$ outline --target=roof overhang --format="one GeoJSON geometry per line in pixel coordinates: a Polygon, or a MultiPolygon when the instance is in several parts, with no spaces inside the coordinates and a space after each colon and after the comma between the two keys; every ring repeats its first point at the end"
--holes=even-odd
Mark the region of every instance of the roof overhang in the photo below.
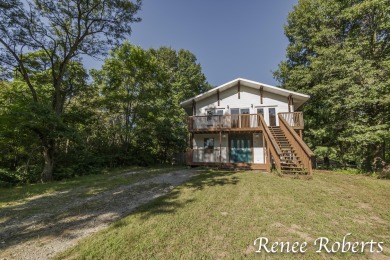
{"type": "Polygon", "coordinates": [[[262,83],[241,78],[238,78],[233,80],[222,85],[216,87],[206,92],[186,100],[179,104],[184,108],[188,108],[192,106],[193,101],[197,102],[215,94],[218,90],[221,92],[232,87],[237,85],[239,81],[241,86],[250,87],[256,89],[260,89],[262,86],[264,91],[286,97],[291,96],[294,100],[295,109],[297,109],[311,97],[311,96],[300,93],[284,89],[266,84],[262,83]]]}

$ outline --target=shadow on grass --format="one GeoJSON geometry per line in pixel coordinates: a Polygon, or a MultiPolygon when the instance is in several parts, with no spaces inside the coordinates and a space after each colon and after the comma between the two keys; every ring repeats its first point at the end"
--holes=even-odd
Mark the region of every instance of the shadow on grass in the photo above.
{"type": "Polygon", "coordinates": [[[196,201],[193,199],[186,199],[188,200],[179,199],[184,189],[192,189],[193,191],[202,190],[206,187],[218,186],[231,185],[235,185],[239,182],[239,178],[231,175],[235,174],[235,172],[229,171],[224,171],[204,170],[198,169],[198,174],[182,185],[176,188],[172,191],[167,194],[156,199],[144,205],[140,206],[137,210],[137,212],[142,213],[142,219],[146,219],[155,215],[160,214],[166,214],[175,213],[177,210],[186,206],[190,203],[196,201]]]}
{"type": "MultiPolygon", "coordinates": [[[[103,190],[97,194],[89,195],[90,188],[97,188],[94,186],[75,192],[64,191],[34,198],[22,204],[3,207],[0,212],[0,252],[14,245],[25,243],[40,237],[61,237],[61,239],[70,239],[75,238],[74,233],[83,229],[94,227],[97,219],[97,225],[109,224],[134,212],[146,213],[145,218],[158,214],[170,214],[194,201],[193,199],[184,200],[179,198],[185,188],[191,187],[195,191],[203,189],[208,186],[234,185],[239,182],[239,178],[232,176],[235,172],[197,169],[193,170],[181,170],[173,172],[170,180],[159,183],[144,183],[136,188],[131,187],[127,185],[113,188],[109,190],[103,190]],[[172,190],[173,186],[179,185],[184,182],[186,183],[172,190]],[[106,215],[103,219],[99,217],[106,215]]],[[[112,226],[119,227],[125,223],[119,220],[112,226]]]]}
{"type": "Polygon", "coordinates": [[[208,171],[200,174],[194,177],[184,185],[187,187],[193,188],[197,190],[201,190],[208,186],[218,186],[231,185],[235,185],[239,182],[239,178],[235,176],[231,177],[231,175],[235,174],[237,172],[229,171],[218,171],[210,170],[208,171]]]}

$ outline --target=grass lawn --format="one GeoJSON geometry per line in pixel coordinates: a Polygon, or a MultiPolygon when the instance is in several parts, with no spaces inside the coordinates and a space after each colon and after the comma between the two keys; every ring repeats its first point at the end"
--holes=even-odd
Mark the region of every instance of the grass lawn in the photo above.
{"type": "Polygon", "coordinates": [[[109,228],[81,241],[77,246],[57,256],[57,258],[120,259],[143,259],[147,258],[168,259],[220,258],[237,259],[244,257],[255,258],[275,257],[288,259],[292,257],[313,259],[322,258],[374,258],[390,256],[390,181],[375,179],[371,177],[324,172],[315,172],[313,180],[300,180],[263,173],[209,171],[205,172],[176,188],[170,193],[139,208],[136,213],[112,224],[109,228]],[[384,253],[368,253],[369,245],[365,253],[356,254],[348,253],[316,253],[317,247],[313,245],[315,239],[322,236],[329,238],[330,242],[341,241],[347,233],[353,233],[346,240],[353,242],[368,242],[372,240],[384,243],[384,253]],[[305,254],[277,253],[256,253],[257,248],[252,245],[257,237],[266,237],[272,242],[278,241],[291,242],[308,242],[307,250],[305,254]]]}

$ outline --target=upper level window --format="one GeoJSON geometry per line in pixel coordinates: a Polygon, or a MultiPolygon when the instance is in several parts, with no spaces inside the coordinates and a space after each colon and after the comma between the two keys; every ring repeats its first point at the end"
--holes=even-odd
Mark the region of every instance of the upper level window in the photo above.
{"type": "Polygon", "coordinates": [[[207,121],[211,121],[213,116],[213,112],[211,110],[207,110],[209,111],[206,111],[207,119],[207,121]]]}
{"type": "Polygon", "coordinates": [[[218,115],[223,115],[224,111],[223,109],[218,109],[216,110],[206,110],[207,121],[211,121],[212,120],[214,115],[220,116],[218,115]]]}
{"type": "Polygon", "coordinates": [[[264,118],[264,109],[262,108],[257,108],[257,114],[261,114],[264,118]]]}
{"type": "Polygon", "coordinates": [[[270,108],[268,109],[269,119],[269,126],[276,126],[276,112],[275,108],[270,108]]]}

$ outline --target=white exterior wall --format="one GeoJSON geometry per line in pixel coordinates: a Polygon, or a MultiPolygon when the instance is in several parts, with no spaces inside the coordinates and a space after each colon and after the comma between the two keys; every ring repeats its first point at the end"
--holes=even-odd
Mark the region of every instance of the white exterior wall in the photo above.
{"type": "MultiPolygon", "coordinates": [[[[212,110],[223,109],[224,113],[222,114],[231,114],[231,109],[237,108],[242,109],[249,109],[250,114],[257,114],[257,108],[264,108],[264,118],[267,123],[269,123],[269,119],[268,108],[275,108],[276,116],[276,124],[279,125],[278,118],[278,113],[283,112],[288,112],[288,102],[287,97],[264,91],[263,92],[263,104],[260,104],[260,90],[244,86],[240,86],[240,99],[238,99],[237,86],[236,86],[220,92],[220,104],[218,107],[217,93],[211,96],[197,102],[196,105],[196,115],[199,116],[206,115],[206,110],[212,110]]],[[[193,147],[194,150],[193,157],[193,162],[220,162],[220,153],[219,134],[194,134],[193,147]],[[212,151],[206,152],[204,148],[204,138],[214,138],[214,150],[212,151]]],[[[253,133],[253,143],[252,147],[253,151],[253,163],[258,164],[262,164],[266,163],[266,159],[264,156],[264,150],[263,137],[261,133],[253,133]]],[[[229,139],[228,134],[223,134],[226,136],[222,138],[221,151],[221,163],[229,163],[229,139]]],[[[293,112],[293,107],[291,111],[293,112]]]]}
{"type": "MultiPolygon", "coordinates": [[[[220,162],[220,149],[219,134],[195,134],[193,141],[193,162],[220,162]],[[204,148],[204,138],[214,138],[214,152],[206,152],[204,148]]],[[[221,163],[228,163],[228,136],[226,133],[224,138],[222,136],[221,149],[221,163]]]]}
{"type": "MultiPolygon", "coordinates": [[[[220,155],[220,151],[219,134],[195,134],[193,141],[193,162],[219,162],[220,155]],[[214,150],[211,152],[206,152],[204,148],[204,138],[214,138],[214,150]]],[[[263,137],[261,133],[253,133],[253,163],[257,164],[261,164],[265,163],[264,156],[263,137]]],[[[228,141],[229,139],[228,134],[224,134],[225,137],[222,137],[221,148],[221,153],[222,163],[228,163],[229,157],[229,146],[228,141]]]]}
{"type": "Polygon", "coordinates": [[[263,94],[263,104],[260,104],[260,90],[244,86],[240,86],[240,99],[238,99],[237,86],[228,89],[224,91],[220,92],[220,106],[218,106],[217,93],[211,96],[197,102],[196,105],[196,116],[206,115],[206,110],[220,109],[224,109],[224,114],[231,114],[230,110],[234,108],[246,108],[250,110],[250,114],[257,114],[257,108],[264,108],[264,117],[266,122],[268,123],[268,107],[274,107],[276,111],[276,121],[277,125],[279,125],[277,113],[282,112],[288,112],[288,104],[287,97],[282,96],[272,93],[264,91],[263,94]]]}
{"type": "Polygon", "coordinates": [[[261,164],[265,163],[264,158],[264,151],[263,142],[263,138],[262,134],[257,134],[253,134],[253,155],[254,153],[253,163],[257,164],[261,164]],[[257,137],[255,136],[257,135],[257,137]]]}

